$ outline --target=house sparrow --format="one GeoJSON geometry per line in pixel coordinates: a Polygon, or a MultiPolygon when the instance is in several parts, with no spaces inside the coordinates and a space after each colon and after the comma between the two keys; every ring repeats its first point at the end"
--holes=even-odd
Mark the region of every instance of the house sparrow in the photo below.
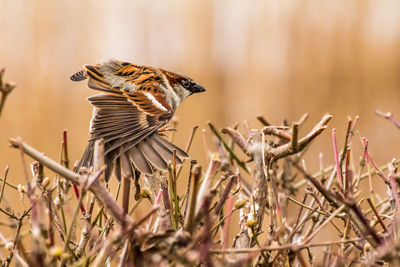
{"type": "Polygon", "coordinates": [[[94,143],[96,139],[104,138],[105,147],[106,181],[108,181],[113,170],[118,180],[121,180],[121,175],[133,177],[134,169],[151,176],[155,169],[167,170],[168,162],[172,161],[173,150],[176,151],[176,164],[181,164],[183,159],[188,157],[187,153],[161,137],[160,132],[171,118],[179,105],[188,95],[206,91],[203,87],[184,75],[158,68],[143,66],[111,59],[95,65],[84,65],[82,70],[71,76],[70,79],[75,82],[84,80],[88,77],[88,87],[104,93],[92,96],[87,99],[94,107],[93,114],[90,125],[91,138],[80,162],[76,169],[92,166],[94,143]]]}

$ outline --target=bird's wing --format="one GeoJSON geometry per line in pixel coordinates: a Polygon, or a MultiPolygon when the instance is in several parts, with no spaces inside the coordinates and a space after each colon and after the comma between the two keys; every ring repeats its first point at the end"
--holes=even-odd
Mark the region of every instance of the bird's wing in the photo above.
{"type": "Polygon", "coordinates": [[[103,137],[105,144],[105,161],[107,165],[106,176],[107,181],[113,170],[120,181],[122,175],[133,175],[132,169],[127,162],[132,162],[135,168],[144,173],[149,175],[153,173],[153,166],[163,170],[167,169],[169,163],[172,159],[173,151],[176,151],[176,160],[178,164],[182,162],[182,159],[188,157],[186,153],[161,137],[157,131],[163,127],[172,116],[174,111],[166,100],[163,88],[168,86],[162,75],[157,69],[113,60],[109,60],[96,65],[85,65],[83,70],[71,76],[72,81],[81,81],[88,78],[88,87],[104,93],[87,98],[94,107],[94,111],[90,128],[91,139],[77,169],[83,166],[92,166],[94,141],[103,137]]]}
{"type": "Polygon", "coordinates": [[[172,107],[168,102],[165,94],[162,88],[169,88],[162,74],[158,69],[114,60],[108,60],[96,65],[84,65],[82,70],[71,76],[71,81],[81,81],[89,77],[88,87],[100,91],[117,96],[125,96],[128,101],[134,103],[137,108],[147,114],[154,116],[167,115],[173,113],[172,107]]]}
{"type": "Polygon", "coordinates": [[[100,94],[88,98],[88,100],[95,108],[90,127],[91,138],[89,141],[89,145],[82,158],[79,166],[91,166],[93,158],[93,145],[95,140],[103,138],[105,145],[105,162],[107,166],[106,179],[108,180],[111,175],[113,168],[118,179],[121,179],[121,169],[123,174],[128,172],[133,174],[130,168],[127,168],[126,160],[133,163],[134,167],[145,174],[151,175],[154,172],[152,166],[165,171],[168,167],[168,163],[172,161],[173,151],[176,151],[176,159],[178,164],[182,162],[182,159],[188,157],[186,153],[177,147],[162,138],[157,132],[162,127],[166,124],[169,118],[162,120],[158,117],[147,114],[140,110],[124,96],[119,96],[108,94],[100,94]]]}

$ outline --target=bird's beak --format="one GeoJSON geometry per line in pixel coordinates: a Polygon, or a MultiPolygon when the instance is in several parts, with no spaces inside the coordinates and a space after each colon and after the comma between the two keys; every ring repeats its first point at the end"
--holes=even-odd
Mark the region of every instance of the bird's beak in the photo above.
{"type": "Polygon", "coordinates": [[[192,95],[194,93],[198,93],[206,91],[205,88],[200,85],[196,83],[191,87],[191,91],[192,95]]]}

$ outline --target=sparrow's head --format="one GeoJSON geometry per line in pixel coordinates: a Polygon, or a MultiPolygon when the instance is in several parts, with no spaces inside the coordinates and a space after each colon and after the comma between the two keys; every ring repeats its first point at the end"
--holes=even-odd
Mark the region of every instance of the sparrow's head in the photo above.
{"type": "Polygon", "coordinates": [[[165,74],[170,84],[174,90],[176,94],[180,97],[182,102],[186,97],[195,93],[198,93],[206,91],[204,87],[203,87],[199,84],[195,82],[191,78],[184,75],[168,71],[165,71],[165,74]]]}

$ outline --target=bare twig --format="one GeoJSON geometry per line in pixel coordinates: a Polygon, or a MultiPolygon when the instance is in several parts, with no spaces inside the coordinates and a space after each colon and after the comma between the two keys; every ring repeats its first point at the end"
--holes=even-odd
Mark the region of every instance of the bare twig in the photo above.
{"type": "Polygon", "coordinates": [[[336,172],[337,176],[338,184],[339,187],[343,187],[342,171],[341,168],[339,161],[339,157],[337,145],[336,129],[333,129],[332,132],[333,146],[335,163],[336,165],[336,172]]]}
{"type": "Polygon", "coordinates": [[[264,117],[260,115],[261,116],[257,116],[257,119],[265,126],[270,126],[271,125],[264,117]]]}
{"type": "Polygon", "coordinates": [[[389,232],[386,226],[382,220],[378,212],[374,206],[370,198],[367,198],[368,203],[370,206],[376,217],[378,221],[379,222],[386,233],[390,233],[389,232]]]}
{"type": "Polygon", "coordinates": [[[289,128],[287,127],[265,126],[262,130],[262,132],[266,135],[273,135],[278,137],[286,141],[292,140],[291,139],[291,134],[288,132],[289,128]]]}
{"type": "Polygon", "coordinates": [[[302,244],[298,245],[290,244],[281,246],[277,246],[263,247],[257,248],[235,249],[213,249],[209,251],[212,253],[217,253],[215,254],[224,253],[247,253],[254,252],[267,251],[288,250],[300,250],[308,248],[326,246],[337,245],[356,242],[365,240],[368,237],[363,237],[361,238],[357,238],[345,240],[333,241],[324,242],[311,244],[302,244]]]}
{"type": "Polygon", "coordinates": [[[195,210],[196,216],[197,216],[200,211],[203,200],[209,195],[210,191],[210,187],[213,179],[220,165],[220,161],[217,155],[218,154],[213,154],[208,166],[207,170],[197,195],[197,203],[196,212],[195,210]]]}
{"type": "Polygon", "coordinates": [[[384,118],[392,122],[396,127],[400,129],[400,122],[394,118],[393,114],[390,112],[386,112],[386,113],[379,110],[376,110],[375,113],[376,115],[384,118]]]}
{"type": "Polygon", "coordinates": [[[23,225],[23,220],[29,213],[29,211],[25,211],[22,215],[17,218],[17,222],[18,220],[17,226],[12,244],[12,247],[10,252],[7,258],[1,263],[1,267],[4,267],[9,266],[15,253],[16,245],[19,240],[19,237],[22,225],[23,225]]]}
{"type": "Polygon", "coordinates": [[[236,182],[237,180],[237,176],[233,175],[231,176],[230,176],[229,180],[220,198],[216,204],[214,211],[215,216],[216,215],[220,212],[229,196],[229,194],[233,186],[236,182]]]}
{"type": "MultiPolygon", "coordinates": [[[[55,172],[72,182],[78,185],[82,185],[84,182],[84,178],[59,164],[20,140],[13,138],[9,139],[12,146],[16,148],[21,147],[26,154],[38,161],[45,166],[55,172]]],[[[129,226],[133,224],[132,218],[126,215],[124,211],[113,198],[108,191],[100,181],[96,180],[89,189],[103,205],[112,215],[120,224],[129,226]]]]}
{"type": "Polygon", "coordinates": [[[9,170],[8,166],[6,166],[3,178],[3,181],[0,193],[0,205],[1,203],[3,198],[5,186],[7,181],[8,172],[9,170]]]}
{"type": "Polygon", "coordinates": [[[12,82],[5,82],[4,83],[3,78],[5,71],[5,69],[4,68],[0,69],[0,91],[1,95],[0,106],[0,117],[5,104],[5,102],[8,96],[13,90],[16,86],[16,84],[12,82]]]}
{"type": "MultiPolygon", "coordinates": [[[[229,153],[232,158],[233,159],[234,159],[241,168],[247,172],[248,172],[248,170],[244,162],[240,160],[230,147],[223,139],[218,132],[215,127],[211,122],[208,122],[208,124],[211,130],[215,135],[221,142],[225,148],[229,153]]],[[[224,133],[224,130],[221,131],[224,133]]]]}
{"type": "MultiPolygon", "coordinates": [[[[190,149],[196,132],[198,128],[198,126],[194,126],[196,127],[193,127],[188,140],[185,148],[185,152],[189,152],[190,149]]],[[[182,170],[183,165],[180,165],[177,170],[176,178],[177,180],[182,170]]],[[[183,163],[185,160],[186,159],[183,159],[183,163]]]]}
{"type": "Polygon", "coordinates": [[[304,137],[299,140],[297,150],[293,150],[290,148],[291,144],[290,143],[288,144],[282,145],[276,148],[271,148],[268,152],[273,154],[273,157],[275,161],[282,158],[296,153],[303,150],[307,145],[309,145],[312,140],[320,134],[327,128],[327,123],[331,120],[332,116],[328,114],[326,115],[325,115],[317,125],[304,137]]]}
{"type": "Polygon", "coordinates": [[[296,151],[298,147],[298,130],[299,124],[295,123],[293,123],[292,126],[292,131],[291,146],[291,150],[296,151]]]}
{"type": "Polygon", "coordinates": [[[188,210],[185,220],[184,229],[188,231],[189,232],[193,232],[194,228],[194,220],[197,200],[197,196],[200,178],[201,176],[201,166],[197,165],[195,165],[192,171],[192,175],[193,179],[191,188],[188,199],[189,203],[188,210]]]}

